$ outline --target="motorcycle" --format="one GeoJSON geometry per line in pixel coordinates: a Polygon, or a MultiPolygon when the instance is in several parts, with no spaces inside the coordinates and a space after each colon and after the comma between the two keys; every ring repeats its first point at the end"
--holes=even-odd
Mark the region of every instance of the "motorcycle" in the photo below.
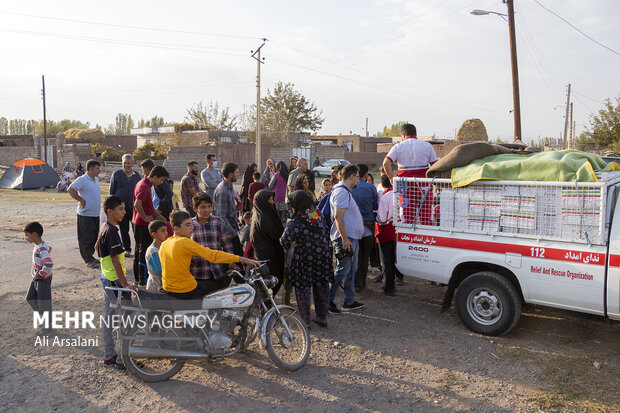
{"type": "Polygon", "coordinates": [[[128,371],[143,381],[156,382],[167,380],[179,372],[188,359],[218,359],[246,351],[249,345],[260,335],[260,347],[266,350],[269,358],[278,367],[288,371],[294,371],[304,366],[309,356],[311,345],[308,330],[297,314],[297,310],[290,306],[275,304],[271,289],[279,280],[269,274],[265,264],[257,268],[247,268],[245,276],[238,271],[228,271],[237,284],[205,296],[200,300],[179,300],[162,293],[155,293],[140,289],[136,292],[128,288],[105,287],[115,292],[117,299],[112,305],[116,307],[121,318],[117,325],[117,332],[121,345],[121,355],[128,371]]]}

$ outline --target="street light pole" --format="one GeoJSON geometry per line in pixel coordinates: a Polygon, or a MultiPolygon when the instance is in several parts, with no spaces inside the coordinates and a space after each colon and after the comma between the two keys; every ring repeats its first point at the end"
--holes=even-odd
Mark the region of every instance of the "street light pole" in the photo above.
{"type": "Polygon", "coordinates": [[[514,16],[514,7],[513,0],[503,0],[503,2],[507,4],[508,11],[508,15],[496,12],[478,9],[471,11],[471,14],[476,15],[484,15],[493,14],[498,15],[506,20],[508,16],[510,45],[512,73],[513,93],[514,134],[515,141],[522,140],[521,123],[520,99],[518,73],[518,68],[516,46],[515,21],[514,16]]]}

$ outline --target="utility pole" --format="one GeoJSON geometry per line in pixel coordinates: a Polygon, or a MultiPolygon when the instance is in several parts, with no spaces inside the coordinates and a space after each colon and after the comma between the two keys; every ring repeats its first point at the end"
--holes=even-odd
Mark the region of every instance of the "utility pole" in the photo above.
{"type": "Polygon", "coordinates": [[[564,135],[563,148],[566,149],[567,147],[567,140],[568,134],[569,120],[570,102],[570,98],[571,84],[568,84],[567,98],[566,105],[565,121],[564,132],[563,137],[564,135]]]}
{"type": "Polygon", "coordinates": [[[514,7],[513,0],[503,0],[507,4],[508,12],[508,18],[510,37],[510,46],[512,70],[513,92],[514,128],[515,140],[522,140],[521,123],[520,100],[518,72],[515,28],[514,7]]]}
{"type": "Polygon", "coordinates": [[[260,169],[262,154],[261,142],[260,119],[260,65],[264,63],[265,58],[261,58],[261,49],[265,44],[267,40],[266,38],[262,38],[262,43],[256,51],[251,51],[251,57],[257,61],[257,92],[256,115],[256,163],[260,169]]]}
{"type": "Polygon", "coordinates": [[[369,135],[368,128],[368,117],[366,117],[366,125],[365,129],[366,133],[366,137],[370,136],[369,135]]]}
{"type": "Polygon", "coordinates": [[[573,134],[573,102],[571,102],[570,105],[569,125],[569,149],[574,149],[573,134]]]}
{"type": "Polygon", "coordinates": [[[46,122],[46,105],[45,86],[44,75],[42,75],[42,89],[43,111],[43,126],[44,132],[43,130],[44,142],[44,160],[47,164],[47,143],[46,122]]]}

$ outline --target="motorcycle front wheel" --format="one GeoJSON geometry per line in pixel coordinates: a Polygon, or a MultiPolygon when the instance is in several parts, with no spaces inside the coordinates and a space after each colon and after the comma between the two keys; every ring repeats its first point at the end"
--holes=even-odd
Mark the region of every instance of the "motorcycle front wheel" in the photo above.
{"type": "Polygon", "coordinates": [[[122,340],[121,353],[123,361],[128,371],[145,382],[158,382],[167,380],[179,372],[185,363],[184,359],[136,357],[130,355],[130,347],[142,347],[151,348],[155,347],[164,349],[179,350],[181,345],[179,341],[152,340],[158,336],[167,338],[174,337],[180,337],[179,331],[172,329],[162,329],[158,331],[151,331],[147,337],[145,333],[145,328],[134,328],[126,334],[132,338],[122,340]]]}
{"type": "Polygon", "coordinates": [[[283,311],[280,315],[274,314],[269,320],[266,327],[266,349],[269,357],[275,365],[282,369],[289,371],[294,371],[304,366],[309,356],[311,347],[309,333],[305,326],[293,312],[287,313],[283,311]],[[289,334],[286,330],[285,323],[291,333],[289,334]]]}

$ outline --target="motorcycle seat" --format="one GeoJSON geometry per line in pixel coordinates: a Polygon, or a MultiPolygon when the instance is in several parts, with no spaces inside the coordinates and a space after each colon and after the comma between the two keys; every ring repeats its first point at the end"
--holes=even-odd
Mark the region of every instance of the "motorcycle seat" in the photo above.
{"type": "Polygon", "coordinates": [[[137,291],[141,303],[144,308],[158,310],[202,310],[202,299],[183,300],[174,298],[164,293],[149,291],[141,289],[137,291]]]}

